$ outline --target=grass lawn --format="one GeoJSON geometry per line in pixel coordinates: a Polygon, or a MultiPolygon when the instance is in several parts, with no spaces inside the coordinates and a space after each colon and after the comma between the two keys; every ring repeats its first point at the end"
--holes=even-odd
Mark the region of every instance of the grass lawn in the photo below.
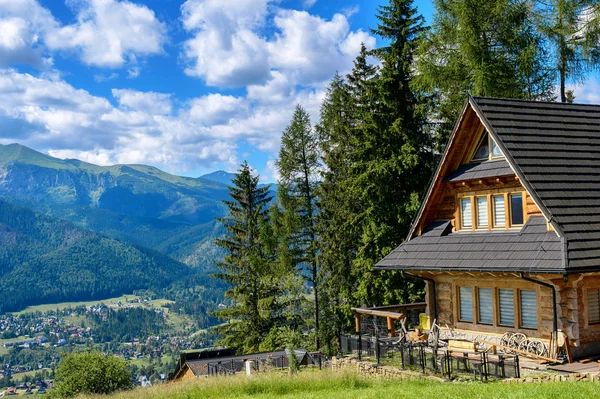
{"type": "Polygon", "coordinates": [[[256,399],[273,398],[308,399],[326,398],[330,399],[357,398],[434,399],[493,399],[497,398],[542,399],[572,399],[597,397],[600,393],[600,385],[592,383],[554,383],[532,384],[472,383],[447,383],[427,381],[376,381],[366,380],[352,373],[336,373],[325,371],[303,373],[291,377],[284,374],[276,374],[248,377],[241,375],[230,377],[197,378],[172,384],[168,383],[149,388],[138,388],[132,391],[109,396],[85,396],[80,399],[156,399],[160,398],[187,399],[202,399],[206,398],[217,399],[252,398],[256,399]]]}
{"type": "Polygon", "coordinates": [[[52,304],[46,304],[28,307],[21,311],[15,313],[13,314],[18,315],[28,313],[53,311],[57,309],[65,309],[70,307],[72,308],[82,306],[86,306],[86,307],[103,303],[106,305],[114,304],[120,301],[124,304],[128,300],[136,299],[140,297],[133,295],[124,295],[119,297],[111,298],[100,300],[87,301],[75,302],[67,302],[52,304]]]}

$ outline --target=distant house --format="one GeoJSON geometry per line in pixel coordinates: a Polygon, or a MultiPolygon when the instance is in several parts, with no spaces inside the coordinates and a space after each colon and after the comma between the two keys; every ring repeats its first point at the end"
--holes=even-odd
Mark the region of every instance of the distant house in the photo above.
{"type": "MultiPolygon", "coordinates": [[[[222,350],[217,350],[183,353],[171,380],[175,381],[195,377],[220,374],[231,374],[244,371],[248,360],[258,367],[288,367],[290,354],[289,350],[285,350],[269,352],[265,352],[243,355],[235,355],[235,351],[227,349],[222,350]]],[[[304,348],[299,348],[294,350],[295,355],[300,365],[308,366],[316,364],[312,356],[304,348]]]]}
{"type": "Polygon", "coordinates": [[[400,270],[408,275],[426,280],[426,298],[428,319],[477,336],[497,337],[506,332],[518,332],[545,342],[550,355],[555,354],[556,338],[566,334],[574,355],[600,354],[600,106],[469,97],[406,240],[374,267],[380,270],[400,270]]]}

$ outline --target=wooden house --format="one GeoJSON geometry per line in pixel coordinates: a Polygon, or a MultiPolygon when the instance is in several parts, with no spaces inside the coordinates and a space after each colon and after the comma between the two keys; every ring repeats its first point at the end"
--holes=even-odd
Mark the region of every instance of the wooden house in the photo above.
{"type": "Polygon", "coordinates": [[[461,114],[406,241],[377,264],[374,268],[382,270],[402,270],[405,274],[426,280],[427,316],[439,324],[479,336],[486,335],[495,338],[506,332],[519,332],[548,344],[551,338],[566,334],[576,357],[600,352],[600,106],[469,97],[461,114]]]}

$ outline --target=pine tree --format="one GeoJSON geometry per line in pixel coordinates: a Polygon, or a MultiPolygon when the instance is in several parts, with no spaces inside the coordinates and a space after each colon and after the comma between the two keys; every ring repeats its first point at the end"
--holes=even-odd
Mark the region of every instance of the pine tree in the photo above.
{"type": "MultiPolygon", "coordinates": [[[[277,166],[280,174],[278,192],[278,197],[282,206],[288,234],[292,237],[291,245],[296,251],[294,261],[305,276],[312,288],[314,299],[313,317],[315,330],[319,332],[319,272],[316,224],[317,211],[316,204],[316,189],[319,165],[318,138],[311,124],[309,114],[298,104],[294,113],[291,123],[283,133],[277,166]]],[[[315,337],[316,348],[319,348],[318,333],[315,337]]]]}
{"type": "Polygon", "coordinates": [[[491,0],[482,2],[478,0],[435,0],[436,12],[431,30],[425,34],[415,60],[416,73],[414,81],[415,89],[424,93],[429,100],[429,121],[435,123],[434,132],[438,146],[438,151],[442,151],[467,95],[530,99],[535,100],[549,100],[554,98],[554,78],[544,40],[536,28],[530,0],[491,0]]]}
{"type": "Polygon", "coordinates": [[[274,258],[269,250],[269,243],[263,238],[269,235],[269,203],[272,199],[269,193],[269,187],[258,187],[259,177],[253,176],[250,166],[244,161],[232,182],[230,189],[231,200],[225,201],[230,215],[218,220],[223,223],[227,233],[224,238],[215,240],[215,244],[227,251],[222,261],[218,262],[220,272],[214,276],[227,283],[230,287],[225,296],[231,300],[231,304],[228,308],[218,311],[217,315],[228,322],[218,328],[222,338],[221,343],[225,346],[238,349],[244,352],[257,352],[261,342],[273,327],[281,323],[282,314],[278,301],[282,293],[280,276],[272,270],[274,258]]]}
{"type": "Polygon", "coordinates": [[[377,78],[374,98],[371,102],[371,113],[357,129],[357,144],[351,154],[353,165],[351,182],[353,195],[360,206],[356,222],[360,227],[361,239],[353,268],[355,278],[360,282],[356,294],[361,301],[368,304],[378,304],[411,300],[420,294],[419,289],[393,273],[373,272],[372,267],[398,245],[406,235],[419,205],[419,200],[431,173],[431,156],[429,138],[422,128],[423,120],[420,114],[418,96],[411,90],[413,59],[423,28],[422,17],[418,15],[410,0],[390,0],[389,4],[378,8],[379,25],[372,31],[388,44],[374,51],[374,55],[382,62],[377,78]]]}
{"type": "MultiPolygon", "coordinates": [[[[349,86],[337,72],[328,89],[326,97],[321,107],[319,124],[316,125],[324,167],[322,174],[321,183],[318,188],[318,205],[319,209],[318,222],[320,258],[322,279],[321,286],[321,304],[322,320],[320,334],[325,350],[330,354],[336,352],[332,349],[337,346],[335,341],[351,322],[352,316],[350,308],[356,304],[353,298],[353,288],[356,284],[353,275],[352,267],[360,239],[357,227],[353,222],[357,215],[357,204],[352,195],[348,184],[352,168],[350,154],[356,141],[353,137],[354,126],[358,125],[358,109],[352,101],[349,86]]],[[[353,82],[355,93],[364,92],[360,89],[366,81],[372,80],[372,73],[365,73],[367,68],[359,67],[358,64],[366,65],[366,50],[364,46],[355,64],[355,73],[347,78],[353,82]]]]}

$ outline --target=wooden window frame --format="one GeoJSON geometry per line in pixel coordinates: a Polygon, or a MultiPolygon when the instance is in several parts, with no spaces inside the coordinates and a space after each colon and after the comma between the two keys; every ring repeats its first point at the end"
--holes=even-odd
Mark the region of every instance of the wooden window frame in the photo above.
{"type": "Polygon", "coordinates": [[[493,151],[492,142],[495,142],[487,130],[483,129],[483,132],[476,145],[471,152],[470,157],[470,163],[476,163],[505,158],[503,154],[495,156],[493,155],[493,151]],[[488,146],[489,152],[487,157],[483,158],[474,158],[478,149],[486,138],[487,137],[488,142],[488,146]]]}
{"type": "Polygon", "coordinates": [[[475,301],[474,286],[470,285],[460,285],[456,287],[457,299],[457,320],[461,323],[471,323],[469,324],[475,323],[476,318],[476,314],[473,308],[471,315],[472,319],[471,321],[463,320],[461,319],[462,315],[461,316],[461,311],[460,300],[461,302],[460,288],[471,288],[471,297],[472,307],[474,307],[475,301]]]}
{"type": "Polygon", "coordinates": [[[525,224],[526,220],[526,194],[523,192],[514,192],[512,193],[508,193],[505,197],[505,208],[508,204],[509,212],[504,212],[509,214],[508,222],[511,227],[521,227],[525,224]],[[521,196],[521,200],[522,204],[521,204],[523,220],[523,223],[519,224],[512,224],[512,204],[511,197],[520,194],[521,196]]]}
{"type": "Polygon", "coordinates": [[[456,194],[458,221],[454,224],[460,227],[456,231],[473,231],[521,229],[528,220],[527,207],[527,192],[520,189],[516,189],[512,188],[507,190],[484,190],[476,192],[465,192],[456,194]],[[505,215],[505,226],[496,227],[493,218],[493,203],[492,196],[504,195],[505,215]],[[522,199],[523,224],[512,224],[512,208],[510,200],[510,195],[520,194],[522,199]],[[479,221],[477,203],[477,198],[487,197],[488,226],[479,227],[479,221]],[[472,219],[471,226],[464,228],[462,225],[462,200],[466,198],[470,198],[471,204],[471,213],[472,219]]]}
{"type": "Polygon", "coordinates": [[[596,288],[591,287],[583,290],[584,311],[585,315],[584,314],[585,320],[585,325],[589,327],[600,327],[600,320],[598,321],[590,322],[589,315],[589,309],[588,292],[591,291],[600,291],[600,287],[596,288]]]}
{"type": "Polygon", "coordinates": [[[528,330],[535,330],[539,329],[540,324],[539,299],[539,294],[537,289],[516,288],[516,296],[517,294],[516,302],[518,302],[518,320],[515,321],[515,324],[517,324],[519,329],[528,330]],[[522,316],[521,307],[522,309],[521,296],[521,291],[535,291],[536,297],[535,296],[536,306],[536,328],[523,326],[522,316]]]}
{"type": "Polygon", "coordinates": [[[480,325],[489,326],[495,326],[495,314],[494,310],[495,306],[494,305],[495,289],[492,287],[481,286],[477,286],[473,288],[475,288],[476,294],[476,313],[474,313],[476,316],[476,324],[480,325]],[[479,290],[482,288],[487,288],[491,289],[492,296],[491,301],[492,299],[492,322],[490,323],[485,322],[481,322],[480,309],[480,298],[479,300],[480,294],[479,290]]]}
{"type": "Polygon", "coordinates": [[[463,227],[463,218],[462,201],[465,197],[459,197],[457,202],[458,204],[458,221],[457,225],[461,226],[460,227],[460,230],[475,230],[476,222],[476,220],[474,208],[474,199],[470,197],[471,207],[471,226],[467,227],[463,227]]]}
{"type": "MultiPolygon", "coordinates": [[[[456,316],[455,327],[467,330],[477,329],[484,332],[497,333],[499,329],[510,329],[514,331],[518,331],[529,334],[535,330],[540,336],[540,315],[538,310],[537,317],[537,327],[535,328],[522,326],[521,313],[521,306],[520,291],[525,290],[536,291],[536,305],[539,309],[540,299],[540,291],[537,286],[519,282],[486,281],[482,283],[477,280],[460,280],[453,283],[454,287],[453,291],[456,299],[454,309],[456,316]],[[513,300],[514,326],[509,326],[500,324],[500,316],[499,293],[499,289],[508,289],[513,291],[513,300]],[[479,305],[479,288],[492,288],[492,324],[480,322],[479,305]],[[472,291],[472,308],[473,322],[460,320],[460,287],[471,287],[472,291]]],[[[593,323],[593,326],[600,326],[600,324],[593,323]]]]}

